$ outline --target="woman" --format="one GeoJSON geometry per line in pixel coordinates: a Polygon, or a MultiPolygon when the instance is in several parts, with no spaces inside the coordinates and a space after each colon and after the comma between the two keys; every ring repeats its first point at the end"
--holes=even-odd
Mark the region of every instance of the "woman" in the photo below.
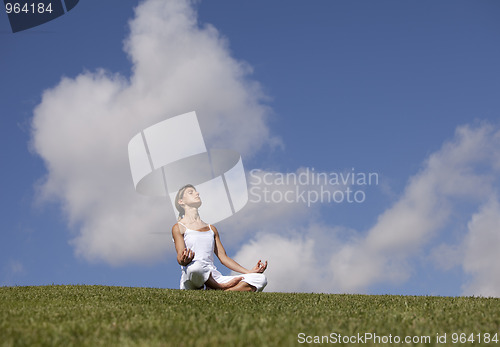
{"type": "Polygon", "coordinates": [[[260,259],[254,268],[249,270],[241,266],[227,255],[221,242],[217,229],[212,225],[207,224],[200,219],[198,209],[201,205],[201,200],[199,194],[193,186],[188,184],[178,191],[174,204],[179,212],[178,222],[172,228],[172,234],[177,254],[177,260],[182,269],[180,289],[204,289],[213,289],[233,291],[262,291],[268,282],[263,272],[267,269],[267,260],[264,264],[260,259]],[[213,258],[214,252],[223,265],[234,271],[242,273],[242,276],[224,276],[214,267],[213,258]]]}

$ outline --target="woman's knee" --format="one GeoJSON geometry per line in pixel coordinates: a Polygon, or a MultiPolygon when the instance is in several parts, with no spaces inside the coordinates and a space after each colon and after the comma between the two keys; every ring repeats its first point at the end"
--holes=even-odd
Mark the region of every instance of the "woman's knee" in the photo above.
{"type": "Polygon", "coordinates": [[[209,274],[209,270],[206,269],[203,265],[196,263],[194,263],[187,268],[188,277],[192,284],[196,286],[196,287],[200,287],[204,285],[204,284],[208,278],[209,274]]]}
{"type": "Polygon", "coordinates": [[[256,285],[254,286],[253,284],[252,287],[256,289],[253,291],[261,291],[266,287],[267,283],[267,278],[264,274],[260,273],[252,273],[249,278],[249,282],[250,282],[256,285]]]}
{"type": "Polygon", "coordinates": [[[258,274],[260,275],[260,279],[262,284],[261,290],[265,288],[267,286],[268,280],[267,282],[267,277],[263,274],[258,274]]]}

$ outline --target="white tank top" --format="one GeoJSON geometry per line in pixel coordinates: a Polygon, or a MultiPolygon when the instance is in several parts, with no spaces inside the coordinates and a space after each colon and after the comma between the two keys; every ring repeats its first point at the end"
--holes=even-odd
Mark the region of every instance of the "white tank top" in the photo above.
{"type": "Polygon", "coordinates": [[[199,231],[190,229],[186,227],[186,226],[179,222],[183,226],[187,229],[184,234],[184,240],[186,247],[193,250],[195,255],[193,262],[198,261],[213,264],[214,258],[213,259],[214,249],[214,232],[209,224],[209,231],[199,231]]]}

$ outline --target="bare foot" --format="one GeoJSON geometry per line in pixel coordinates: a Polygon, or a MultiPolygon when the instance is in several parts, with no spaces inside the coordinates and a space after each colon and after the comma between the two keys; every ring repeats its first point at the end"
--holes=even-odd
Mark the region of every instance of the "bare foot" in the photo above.
{"type": "Polygon", "coordinates": [[[229,281],[225,283],[219,283],[214,280],[211,274],[210,274],[209,278],[205,283],[206,289],[221,290],[226,290],[235,286],[244,278],[240,277],[234,278],[229,281]]]}
{"type": "Polygon", "coordinates": [[[244,277],[236,277],[238,278],[234,278],[227,282],[223,283],[220,284],[221,288],[220,289],[224,290],[228,290],[233,287],[237,285],[243,278],[244,277]]]}

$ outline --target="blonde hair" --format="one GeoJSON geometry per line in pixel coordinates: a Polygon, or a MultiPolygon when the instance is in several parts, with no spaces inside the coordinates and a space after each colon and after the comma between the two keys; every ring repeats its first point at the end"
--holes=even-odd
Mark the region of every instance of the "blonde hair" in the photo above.
{"type": "Polygon", "coordinates": [[[191,188],[195,189],[195,187],[191,184],[186,184],[186,185],[179,189],[179,190],[175,198],[175,206],[176,208],[179,212],[178,220],[182,219],[185,213],[185,209],[180,205],[178,201],[183,198],[183,195],[185,191],[187,188],[191,188]]]}

